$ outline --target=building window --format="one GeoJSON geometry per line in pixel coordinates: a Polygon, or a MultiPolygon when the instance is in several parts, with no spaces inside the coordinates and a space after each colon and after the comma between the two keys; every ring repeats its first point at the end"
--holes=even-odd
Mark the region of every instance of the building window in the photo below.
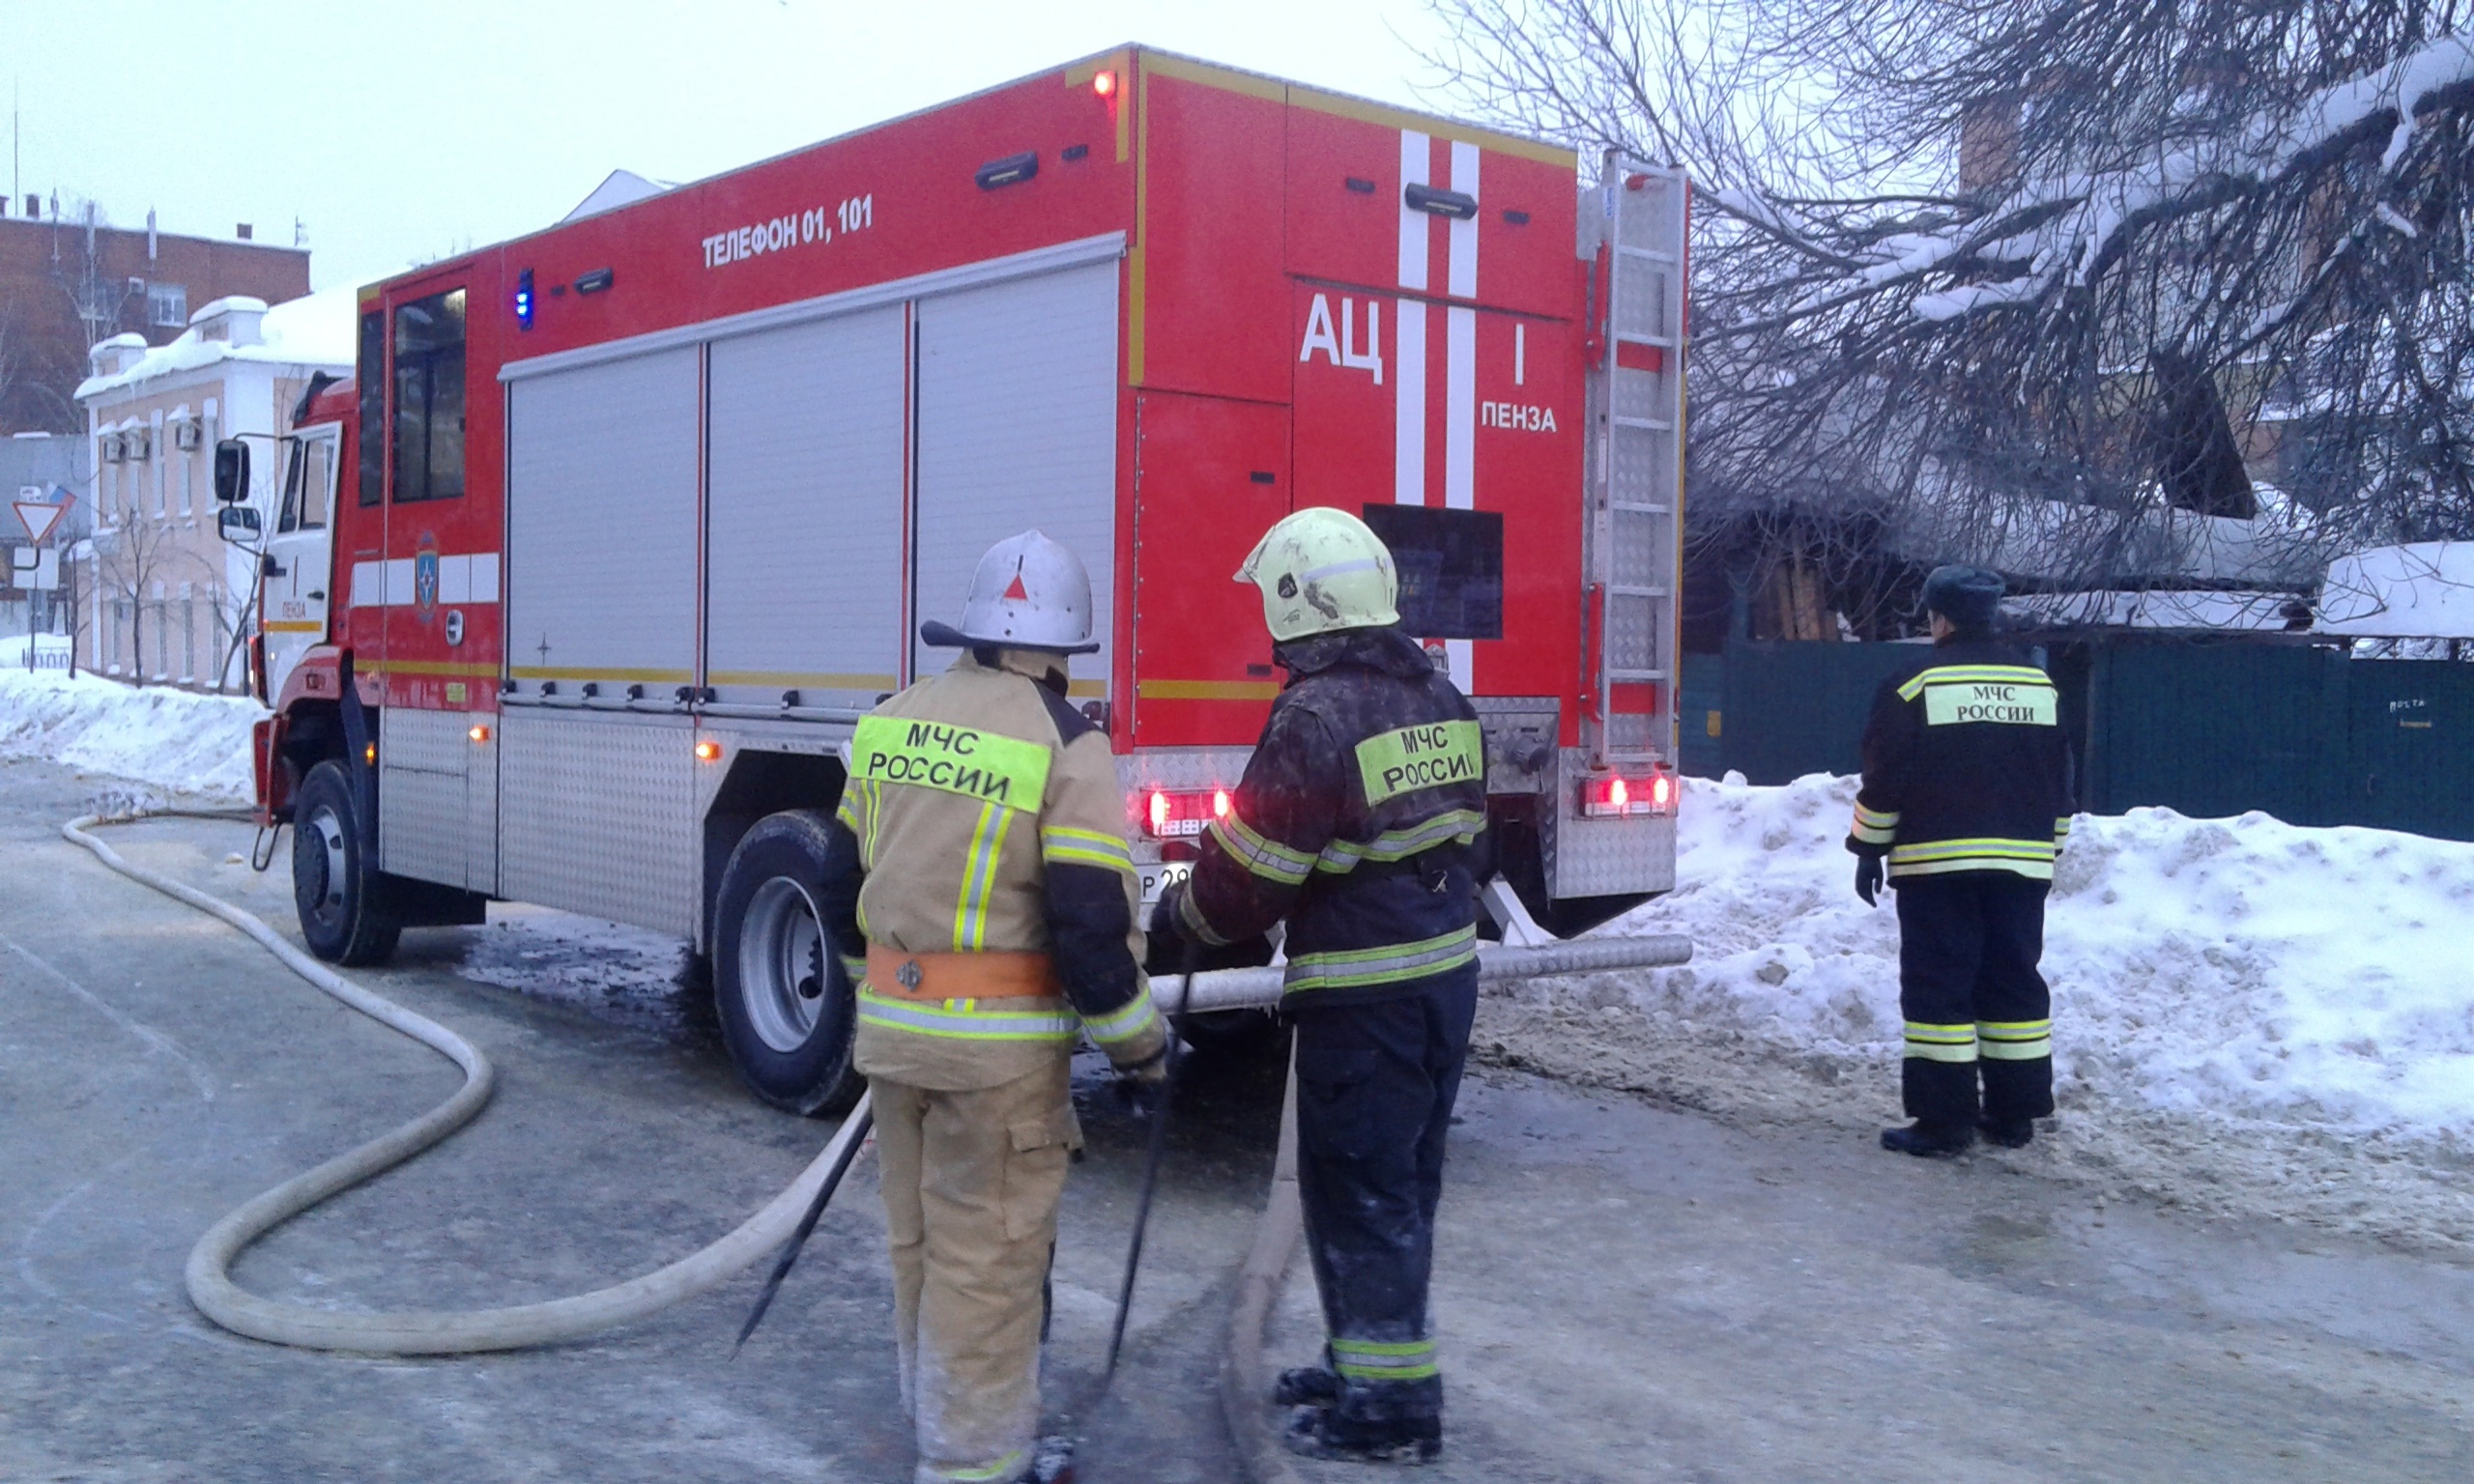
{"type": "Polygon", "coordinates": [[[185,285],[154,283],[147,288],[149,323],[157,328],[186,328],[188,317],[185,285]]]}
{"type": "Polygon", "coordinates": [[[393,310],[392,383],[392,500],[398,503],[461,497],[464,492],[465,372],[465,292],[460,289],[399,304],[393,310]]]}

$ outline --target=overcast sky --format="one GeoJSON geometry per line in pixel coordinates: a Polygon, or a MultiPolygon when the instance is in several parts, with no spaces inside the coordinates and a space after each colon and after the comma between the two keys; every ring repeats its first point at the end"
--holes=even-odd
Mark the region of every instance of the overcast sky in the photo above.
{"type": "Polygon", "coordinates": [[[377,279],[418,261],[532,230],[561,216],[616,166],[668,182],[686,182],[1131,41],[1395,102],[1418,103],[1424,71],[1409,42],[1431,32],[1418,0],[706,0],[693,5],[639,0],[347,0],[340,4],[231,0],[0,0],[0,83],[17,86],[22,126],[9,214],[19,214],[24,193],[94,199],[113,225],[142,226],[151,207],[166,231],[223,237],[247,220],[261,241],[289,243],[302,221],[317,288],[377,279]]]}

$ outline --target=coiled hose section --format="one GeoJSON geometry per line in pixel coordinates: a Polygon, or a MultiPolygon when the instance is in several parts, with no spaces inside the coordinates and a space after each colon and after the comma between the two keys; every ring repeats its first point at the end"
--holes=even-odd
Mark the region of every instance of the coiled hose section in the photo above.
{"type": "Polygon", "coordinates": [[[849,1143],[862,1135],[865,1099],[799,1178],[737,1228],[696,1253],[650,1273],[590,1293],[535,1303],[482,1310],[337,1313],[280,1302],[248,1293],[231,1280],[230,1266],[248,1245],[285,1221],[440,1143],[479,1115],[494,1092],[495,1070],[483,1053],[455,1032],[336,975],[245,910],[124,859],[88,829],[181,813],[160,811],[123,816],[83,815],[63,826],[63,834],[118,872],[219,919],[252,938],[300,977],[359,1012],[438,1051],[462,1069],[466,1080],[449,1099],[410,1122],[260,1194],[216,1222],[191,1248],[185,1270],[186,1290],[194,1305],[216,1325],[252,1338],[297,1348],[402,1356],[469,1354],[551,1344],[582,1338],[647,1316],[730,1280],[788,1240],[849,1143]]]}

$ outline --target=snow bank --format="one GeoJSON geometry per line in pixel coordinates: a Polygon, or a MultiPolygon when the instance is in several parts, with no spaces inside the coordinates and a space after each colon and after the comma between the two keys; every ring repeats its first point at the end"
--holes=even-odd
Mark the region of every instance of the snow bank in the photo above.
{"type": "MultiPolygon", "coordinates": [[[[246,699],[201,695],[161,687],[136,689],[91,675],[0,668],[0,757],[37,757],[219,802],[245,803],[251,796],[250,728],[265,710],[246,699]]],[[[24,651],[14,650],[21,666],[24,651]]]]}
{"type": "MultiPolygon", "coordinates": [[[[2055,994],[2057,1090],[2066,1108],[2123,1102],[2147,1112],[2268,1120],[2348,1133],[2474,1135],[2474,983],[2465,972],[2466,925],[2474,911],[2474,845],[2361,828],[2302,829],[2255,813],[2228,820],[2194,820],[2160,808],[2080,817],[2057,872],[2044,966],[2055,994]]],[[[1814,775],[1775,788],[1688,779],[1683,808],[1677,892],[1631,913],[1610,931],[1690,933],[1698,948],[1693,965],[1647,979],[1631,994],[1639,1008],[1703,1027],[1717,1026],[1800,1056],[1873,1063],[1899,1053],[1895,908],[1866,908],[1851,892],[1853,858],[1842,849],[1856,781],[1814,775]]]]}

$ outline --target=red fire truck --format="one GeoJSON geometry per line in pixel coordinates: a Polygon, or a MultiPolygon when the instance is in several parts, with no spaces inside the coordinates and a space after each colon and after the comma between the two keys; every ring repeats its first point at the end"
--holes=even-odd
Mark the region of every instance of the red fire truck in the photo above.
{"type": "Polygon", "coordinates": [[[1570,933],[1673,885],[1676,793],[1674,692],[1687,189],[1680,173],[1611,158],[1592,184],[1565,149],[1132,46],[411,272],[360,291],[357,376],[306,398],[264,554],[256,771],[262,820],[290,822],[301,926],[318,954],[348,964],[384,959],[403,927],[479,923],[488,899],[524,900],[676,933],[709,957],[729,1050],[761,1097],[810,1110],[849,1097],[850,989],[817,931],[817,861],[768,815],[832,811],[853,721],[944,658],[916,640],[920,620],[954,614],[980,552],[1035,526],[1089,563],[1105,646],[1076,669],[1073,698],[1112,738],[1131,803],[1127,826],[1152,896],[1226,801],[1280,684],[1254,592],[1231,574],[1269,524],[1306,503],[1362,512],[1399,558],[1404,621],[1481,710],[1504,874],[1537,924],[1570,933]]]}

